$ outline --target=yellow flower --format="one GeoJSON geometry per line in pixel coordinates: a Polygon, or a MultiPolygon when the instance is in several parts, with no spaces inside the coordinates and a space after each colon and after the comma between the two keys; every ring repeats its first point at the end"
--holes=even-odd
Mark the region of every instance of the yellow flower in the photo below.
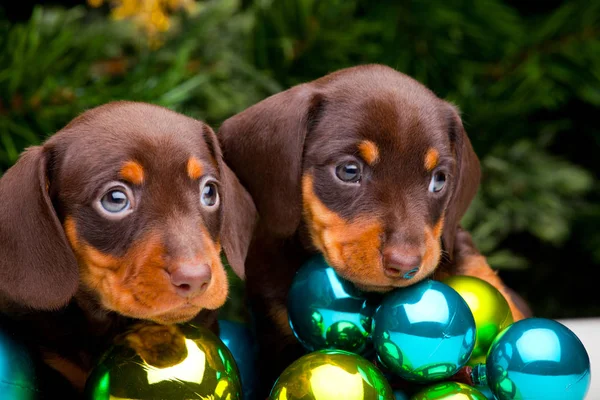
{"type": "MultiPolygon", "coordinates": [[[[142,30],[147,34],[151,48],[158,48],[162,43],[162,39],[157,37],[161,33],[167,32],[171,25],[171,15],[176,12],[182,9],[189,13],[193,13],[196,9],[197,4],[195,0],[109,0],[112,8],[111,13],[112,18],[119,20],[124,19],[130,19],[142,30]]],[[[104,4],[104,0],[86,0],[91,7],[98,7],[104,4]]]]}

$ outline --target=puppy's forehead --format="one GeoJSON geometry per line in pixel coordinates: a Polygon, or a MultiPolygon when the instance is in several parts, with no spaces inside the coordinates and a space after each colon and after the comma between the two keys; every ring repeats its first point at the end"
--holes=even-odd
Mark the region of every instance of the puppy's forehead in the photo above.
{"type": "Polygon", "coordinates": [[[128,170],[135,172],[136,168],[132,163],[137,163],[142,167],[145,174],[154,174],[156,178],[164,177],[168,179],[170,174],[178,172],[185,174],[191,158],[195,159],[206,169],[216,169],[216,160],[204,137],[207,127],[203,123],[161,107],[137,103],[112,103],[83,114],[52,138],[49,142],[60,156],[59,163],[64,174],[75,179],[96,181],[116,178],[124,166],[129,166],[128,170]]]}
{"type": "Polygon", "coordinates": [[[327,102],[323,116],[318,126],[330,136],[332,132],[337,132],[338,140],[329,140],[331,146],[339,147],[339,151],[349,151],[348,146],[356,147],[360,153],[368,154],[367,158],[376,159],[382,162],[393,161],[400,157],[405,160],[412,154],[421,156],[433,147],[442,156],[450,152],[450,147],[448,131],[449,127],[449,113],[441,100],[428,91],[422,91],[419,87],[406,90],[401,86],[393,87],[377,87],[378,91],[366,91],[360,96],[354,96],[350,99],[340,97],[340,101],[327,102]],[[375,153],[379,157],[372,157],[375,153]]]}

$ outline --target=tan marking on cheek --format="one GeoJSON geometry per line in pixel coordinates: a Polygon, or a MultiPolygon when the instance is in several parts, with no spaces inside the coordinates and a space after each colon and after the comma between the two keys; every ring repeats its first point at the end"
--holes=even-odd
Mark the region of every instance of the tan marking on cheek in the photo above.
{"type": "Polygon", "coordinates": [[[195,300],[194,304],[200,307],[213,310],[221,307],[226,302],[229,289],[229,284],[226,272],[220,258],[221,247],[219,242],[213,241],[205,226],[201,226],[201,240],[203,244],[202,249],[202,257],[209,261],[211,269],[211,281],[206,291],[195,300]]]}
{"type": "Polygon", "coordinates": [[[197,158],[192,156],[188,159],[187,166],[187,173],[190,178],[194,180],[198,179],[202,176],[203,172],[203,167],[201,163],[197,158]]]}
{"type": "Polygon", "coordinates": [[[358,146],[361,157],[370,165],[374,165],[379,159],[379,150],[377,145],[373,142],[369,140],[364,140],[358,146]]]}
{"type": "Polygon", "coordinates": [[[422,260],[421,271],[419,271],[419,275],[423,276],[428,275],[436,269],[441,257],[441,243],[440,238],[443,226],[443,218],[441,218],[439,222],[432,228],[425,226],[424,234],[425,236],[425,252],[422,260]]]}
{"type": "Polygon", "coordinates": [[[136,185],[141,185],[144,181],[144,170],[142,166],[138,162],[134,161],[128,161],[120,168],[120,175],[123,179],[128,181],[136,185]]]}
{"type": "Polygon", "coordinates": [[[349,222],[327,208],[317,197],[313,190],[312,176],[306,174],[303,178],[303,201],[305,218],[313,244],[325,257],[330,264],[335,267],[338,272],[348,279],[363,282],[379,282],[382,278],[381,257],[380,250],[383,227],[379,220],[373,217],[359,219],[349,222]]]}
{"type": "Polygon", "coordinates": [[[433,228],[432,230],[433,236],[437,239],[439,239],[441,236],[443,230],[444,222],[444,215],[442,215],[442,216],[440,219],[433,228]]]}
{"type": "Polygon", "coordinates": [[[191,299],[186,300],[175,294],[167,274],[166,250],[162,242],[161,233],[157,231],[152,231],[132,243],[127,252],[121,258],[103,253],[78,237],[76,225],[72,217],[67,217],[64,226],[65,231],[80,266],[80,277],[83,285],[98,294],[101,302],[106,308],[134,318],[151,320],[161,323],[175,323],[190,320],[203,309],[217,309],[225,303],[228,293],[228,279],[220,258],[220,244],[213,241],[203,224],[199,229],[201,245],[198,249],[194,262],[206,262],[210,265],[212,275],[211,282],[205,292],[191,299]],[[179,309],[186,304],[187,308],[179,309]]]}
{"type": "Polygon", "coordinates": [[[432,148],[429,148],[425,156],[424,166],[428,172],[433,170],[438,164],[439,160],[439,153],[436,149],[432,148]]]}

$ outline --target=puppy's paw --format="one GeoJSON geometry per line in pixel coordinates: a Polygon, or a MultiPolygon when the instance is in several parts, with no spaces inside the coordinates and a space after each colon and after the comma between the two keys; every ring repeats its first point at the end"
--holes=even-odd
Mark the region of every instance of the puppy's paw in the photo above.
{"type": "Polygon", "coordinates": [[[159,368],[164,368],[179,364],[187,357],[187,349],[185,345],[185,337],[181,332],[178,327],[171,325],[139,324],[131,329],[124,337],[125,342],[138,353],[141,358],[150,365],[159,368]]]}

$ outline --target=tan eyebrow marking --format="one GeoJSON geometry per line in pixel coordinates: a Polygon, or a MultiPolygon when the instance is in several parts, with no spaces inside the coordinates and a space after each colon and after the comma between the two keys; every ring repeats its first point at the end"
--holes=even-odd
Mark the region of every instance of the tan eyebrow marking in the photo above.
{"type": "Polygon", "coordinates": [[[192,179],[199,179],[202,175],[203,171],[203,167],[201,163],[196,157],[193,156],[188,159],[187,166],[187,172],[188,176],[192,179]]]}
{"type": "Polygon", "coordinates": [[[425,159],[424,164],[427,171],[431,171],[438,165],[439,159],[439,153],[436,149],[432,148],[429,148],[425,156],[425,159]]]}
{"type": "Polygon", "coordinates": [[[363,140],[358,146],[361,157],[370,165],[375,164],[379,159],[379,150],[376,144],[369,140],[363,140]]]}
{"type": "Polygon", "coordinates": [[[120,176],[124,179],[132,183],[132,184],[139,185],[143,183],[144,179],[144,170],[142,166],[138,162],[134,161],[128,161],[120,168],[120,176]]]}

